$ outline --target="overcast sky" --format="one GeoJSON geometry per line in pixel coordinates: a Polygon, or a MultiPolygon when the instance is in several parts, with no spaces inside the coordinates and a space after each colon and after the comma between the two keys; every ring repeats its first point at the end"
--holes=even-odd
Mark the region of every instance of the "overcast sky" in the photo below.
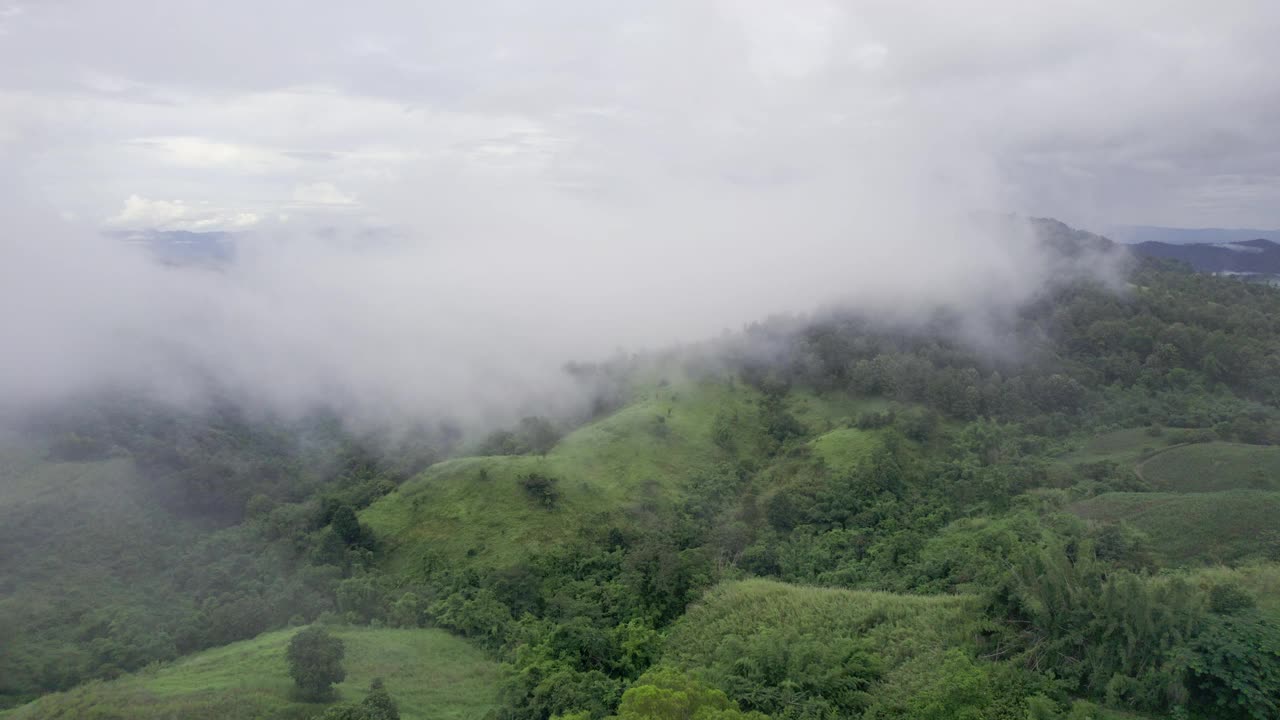
{"type": "Polygon", "coordinates": [[[1046,215],[1097,230],[1116,223],[1280,228],[1280,4],[1273,0],[1025,2],[754,0],[419,2],[0,0],[0,339],[0,406],[40,401],[110,382],[160,384],[180,394],[210,382],[275,407],[300,409],[339,397],[370,415],[447,411],[501,418],[532,395],[556,395],[555,369],[564,362],[712,337],[766,316],[836,304],[880,314],[918,315],[942,305],[978,319],[1019,305],[1068,273],[1020,228],[983,221],[974,210],[1046,215]],[[162,268],[106,231],[242,231],[234,264],[215,273],[162,268]]]}
{"type": "Polygon", "coordinates": [[[400,225],[419,220],[434,198],[405,188],[517,182],[590,197],[601,206],[645,194],[648,183],[669,181],[798,187],[823,170],[823,144],[873,143],[882,126],[924,122],[921,148],[937,142],[980,154],[1005,210],[1052,216],[1094,228],[1115,224],[1280,227],[1280,4],[1269,0],[1023,2],[752,0],[645,2],[404,2],[0,0],[0,148],[7,202],[57,213],[81,223],[112,228],[259,229],[284,223],[400,225]]]}

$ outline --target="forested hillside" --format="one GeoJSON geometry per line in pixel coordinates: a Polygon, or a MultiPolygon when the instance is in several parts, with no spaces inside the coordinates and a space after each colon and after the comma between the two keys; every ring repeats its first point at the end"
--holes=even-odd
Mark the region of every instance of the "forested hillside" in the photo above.
{"type": "MultiPolygon", "coordinates": [[[[982,719],[1124,718],[1275,719],[1280,712],[1280,291],[1153,260],[1134,260],[1121,287],[1073,279],[1019,308],[973,322],[944,307],[924,321],[895,323],[843,311],[764,321],[705,346],[573,367],[597,395],[584,417],[535,416],[484,437],[468,437],[447,424],[380,442],[342,428],[335,419],[280,424],[227,410],[178,416],[118,398],[44,418],[2,455],[0,495],[0,694],[12,717],[309,717],[327,706],[291,701],[282,649],[293,628],[316,623],[349,640],[351,679],[334,700],[351,701],[379,674],[404,718],[982,719]],[[465,662],[468,681],[441,683],[438,676],[465,662]]],[[[375,717],[345,705],[341,717],[375,717]]],[[[1067,234],[1056,242],[1106,242],[1067,234]]]]}

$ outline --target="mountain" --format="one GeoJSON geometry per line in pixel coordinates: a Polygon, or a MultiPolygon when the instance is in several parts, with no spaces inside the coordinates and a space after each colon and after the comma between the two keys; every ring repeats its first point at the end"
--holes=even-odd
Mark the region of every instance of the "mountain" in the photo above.
{"type": "Polygon", "coordinates": [[[1237,274],[1280,275],[1280,245],[1270,240],[1258,238],[1241,242],[1209,244],[1176,244],[1160,242],[1144,242],[1131,246],[1134,252],[1145,256],[1178,260],[1186,263],[1199,272],[1237,274]]]}
{"type": "Polygon", "coordinates": [[[1117,226],[1106,229],[1107,235],[1119,242],[1126,244],[1137,244],[1147,242],[1153,242],[1178,245],[1236,243],[1261,238],[1280,241],[1280,230],[1251,229],[1247,228],[1181,228],[1154,226],[1117,226]]]}
{"type": "MultiPolygon", "coordinates": [[[[909,326],[848,311],[761,321],[710,345],[573,366],[593,411],[529,417],[482,438],[449,427],[383,438],[354,434],[328,413],[285,422],[227,403],[183,410],[119,392],[34,414],[0,451],[0,719],[87,718],[386,718],[349,705],[379,677],[405,720],[657,720],[674,717],[734,720],[1013,718],[1124,720],[1280,718],[1280,714],[1280,423],[1280,289],[1140,261],[1125,264],[1122,290],[1067,273],[1014,315],[993,321],[1000,353],[940,320],[909,326]],[[310,623],[343,643],[345,675],[330,703],[301,702],[287,658],[295,631],[310,623]]],[[[1069,270],[1118,249],[1102,237],[1042,219],[1037,231],[1069,270]]]]}

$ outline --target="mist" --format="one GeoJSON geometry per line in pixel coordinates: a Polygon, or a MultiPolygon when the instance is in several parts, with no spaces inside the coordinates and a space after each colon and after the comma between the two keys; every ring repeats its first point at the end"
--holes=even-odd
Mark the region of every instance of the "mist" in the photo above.
{"type": "MultiPolygon", "coordinates": [[[[1245,98],[1245,83],[1213,81],[1261,72],[1250,59],[1278,15],[1240,2],[1207,18],[1195,5],[1137,4],[1106,16],[1109,32],[1094,34],[1089,13],[994,3],[980,16],[929,3],[921,7],[706,2],[605,9],[592,3],[561,3],[538,13],[498,4],[486,12],[388,5],[353,24],[344,12],[299,6],[255,16],[252,32],[240,32],[220,10],[147,15],[159,6],[136,3],[138,24],[89,4],[25,8],[5,20],[6,57],[25,48],[31,62],[4,71],[0,183],[11,218],[0,239],[0,405],[26,409],[106,387],[139,387],[173,402],[199,402],[210,386],[278,413],[335,405],[363,418],[459,417],[474,423],[500,422],[536,406],[575,401],[562,364],[702,340],[769,315],[838,307],[910,321],[941,308],[978,318],[1012,310],[1060,280],[1086,275],[1115,282],[1114,257],[1092,257],[1066,265],[1023,222],[990,222],[990,213],[1050,214],[1082,222],[1179,221],[1181,216],[1122,218],[1103,191],[1149,170],[1137,148],[1153,142],[1182,150],[1183,168],[1166,173],[1163,197],[1123,197],[1127,207],[1156,207],[1224,169],[1194,164],[1223,121],[1188,109],[1245,98]],[[234,261],[214,267],[168,267],[108,231],[218,230],[236,233],[234,261]],[[1153,84],[1190,46],[1201,58],[1178,83],[1153,84]],[[1180,117],[1179,136],[1161,118],[1180,117]]],[[[1271,83],[1256,84],[1228,127],[1248,150],[1273,141],[1260,130],[1278,106],[1271,83]]],[[[1248,193],[1233,206],[1219,193],[1220,211],[1268,221],[1248,193]]]]}

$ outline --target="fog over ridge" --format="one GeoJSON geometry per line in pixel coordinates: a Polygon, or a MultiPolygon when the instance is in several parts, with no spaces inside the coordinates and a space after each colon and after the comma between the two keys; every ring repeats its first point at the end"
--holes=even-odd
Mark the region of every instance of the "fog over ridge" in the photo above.
{"type": "MultiPolygon", "coordinates": [[[[1263,70],[1280,12],[1260,3],[1232,2],[1210,12],[1188,2],[1031,9],[1006,1],[963,12],[947,3],[847,5],[815,1],[790,4],[695,2],[608,9],[586,2],[553,3],[538,11],[497,2],[469,11],[447,4],[382,3],[364,15],[294,4],[253,11],[252,31],[233,22],[251,17],[248,4],[172,10],[161,27],[156,3],[15,5],[0,27],[0,62],[0,186],[11,221],[0,236],[0,335],[9,339],[0,363],[0,403],[23,407],[113,383],[150,385],[177,399],[211,383],[284,412],[335,402],[364,415],[502,417],[533,398],[558,396],[563,362],[705,338],[769,315],[836,305],[907,317],[942,307],[980,314],[1025,303],[1064,268],[1024,226],[985,221],[974,211],[1049,215],[1100,223],[1187,221],[1271,224],[1275,182],[1255,160],[1271,151],[1279,96],[1263,70]],[[164,267],[106,231],[215,230],[237,233],[235,261],[217,269],[164,267]]],[[[1112,278],[1106,261],[1074,268],[1112,278]]]]}

